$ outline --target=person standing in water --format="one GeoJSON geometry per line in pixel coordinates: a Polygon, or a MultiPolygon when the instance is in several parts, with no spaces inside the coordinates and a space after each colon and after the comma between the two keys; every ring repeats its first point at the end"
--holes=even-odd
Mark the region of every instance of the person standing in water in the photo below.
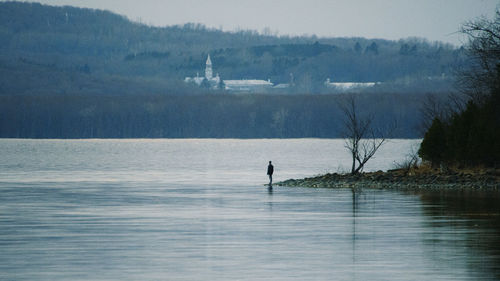
{"type": "Polygon", "coordinates": [[[269,164],[267,170],[267,174],[269,177],[269,185],[272,185],[272,177],[274,170],[274,168],[271,161],[269,161],[269,164]]]}

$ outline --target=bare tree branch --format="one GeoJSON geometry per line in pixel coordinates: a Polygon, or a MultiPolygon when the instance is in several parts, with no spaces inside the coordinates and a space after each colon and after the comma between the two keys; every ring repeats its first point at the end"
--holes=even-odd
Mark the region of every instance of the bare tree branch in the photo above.
{"type": "Polygon", "coordinates": [[[372,127],[373,116],[369,115],[365,117],[359,116],[356,100],[357,96],[353,94],[347,95],[343,101],[339,103],[339,107],[344,114],[344,130],[345,148],[350,152],[352,159],[351,170],[351,174],[356,174],[362,171],[365,165],[375,154],[378,149],[387,141],[386,136],[380,132],[377,134],[376,130],[372,127]]]}
{"type": "Polygon", "coordinates": [[[489,20],[484,17],[471,21],[465,23],[462,27],[460,31],[469,37],[469,41],[467,46],[467,50],[471,59],[471,68],[460,71],[459,76],[459,84],[462,88],[474,101],[479,103],[483,100],[485,95],[488,95],[496,78],[497,68],[500,63],[500,10],[497,10],[494,20],[489,20]]]}

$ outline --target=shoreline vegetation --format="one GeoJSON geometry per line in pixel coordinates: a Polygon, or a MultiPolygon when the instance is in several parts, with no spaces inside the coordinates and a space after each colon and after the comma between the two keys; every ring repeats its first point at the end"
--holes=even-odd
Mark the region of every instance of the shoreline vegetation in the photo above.
{"type": "Polygon", "coordinates": [[[500,190],[500,169],[488,168],[490,169],[450,169],[446,170],[438,169],[432,169],[428,167],[420,167],[409,170],[407,169],[393,169],[386,172],[381,171],[353,174],[346,174],[330,173],[322,175],[300,179],[290,179],[272,184],[277,186],[298,187],[325,188],[361,188],[384,189],[415,190],[465,189],[472,190],[500,190]]]}
{"type": "Polygon", "coordinates": [[[417,190],[424,189],[465,189],[469,190],[484,189],[498,190],[500,186],[500,110],[500,58],[498,50],[500,49],[500,10],[497,9],[493,20],[480,18],[464,23],[460,32],[468,36],[469,42],[465,46],[472,64],[457,75],[457,80],[462,90],[463,98],[456,98],[450,105],[436,103],[431,99],[423,107],[428,122],[432,120],[427,129],[417,154],[412,153],[407,162],[393,170],[361,173],[364,164],[372,157],[383,142],[370,141],[366,139],[373,134],[371,119],[359,116],[357,109],[367,107],[358,107],[353,95],[342,108],[345,116],[346,136],[346,147],[352,155],[352,165],[351,174],[329,174],[303,179],[283,181],[275,185],[288,186],[348,188],[372,188],[417,190]],[[422,161],[423,165],[418,165],[420,157],[422,161]]]}

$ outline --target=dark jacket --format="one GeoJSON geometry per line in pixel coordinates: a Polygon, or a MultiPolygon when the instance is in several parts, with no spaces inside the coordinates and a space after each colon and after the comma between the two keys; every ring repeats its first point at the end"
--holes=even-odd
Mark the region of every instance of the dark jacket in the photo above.
{"type": "Polygon", "coordinates": [[[274,168],[272,164],[269,164],[267,170],[267,175],[272,175],[274,171],[274,168]]]}

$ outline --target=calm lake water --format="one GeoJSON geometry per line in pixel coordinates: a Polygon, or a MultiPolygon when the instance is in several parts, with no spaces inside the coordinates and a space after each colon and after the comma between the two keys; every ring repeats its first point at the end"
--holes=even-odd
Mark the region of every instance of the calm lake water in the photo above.
{"type": "MultiPolygon", "coordinates": [[[[266,166],[270,159],[275,166],[275,181],[348,170],[349,158],[341,140],[298,139],[294,140],[5,140],[0,141],[0,280],[500,280],[500,196],[498,192],[427,192],[415,193],[364,189],[354,194],[350,189],[267,188],[266,166]]],[[[391,140],[369,164],[367,170],[391,169],[419,142],[414,140],[391,140]]]]}

